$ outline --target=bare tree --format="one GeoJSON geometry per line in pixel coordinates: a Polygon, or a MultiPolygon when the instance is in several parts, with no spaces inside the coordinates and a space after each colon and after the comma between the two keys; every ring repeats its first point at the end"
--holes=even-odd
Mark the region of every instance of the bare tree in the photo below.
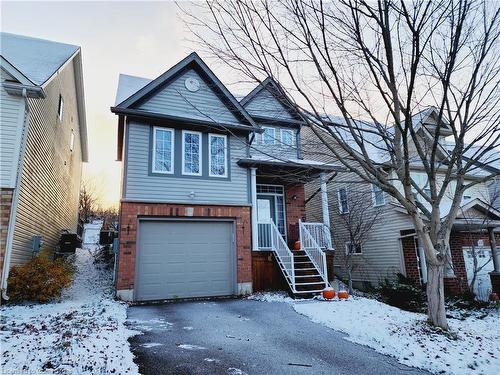
{"type": "Polygon", "coordinates": [[[343,187],[345,192],[345,197],[338,200],[339,206],[337,210],[340,214],[336,215],[332,225],[332,232],[335,233],[334,240],[336,247],[340,253],[338,258],[342,259],[347,275],[349,293],[353,294],[353,274],[363,260],[363,249],[369,238],[371,230],[376,223],[381,223],[384,206],[373,207],[373,201],[372,192],[366,189],[366,185],[353,183],[343,187]]]}
{"type": "Polygon", "coordinates": [[[327,2],[319,0],[213,0],[196,9],[186,9],[187,23],[200,43],[209,53],[240,74],[259,82],[269,76],[274,77],[294,99],[298,108],[308,114],[307,121],[313,132],[347,170],[355,173],[364,181],[378,186],[406,210],[413,222],[417,236],[424,249],[428,265],[428,315],[433,325],[448,329],[445,310],[443,277],[450,258],[449,238],[465,189],[492,178],[494,174],[467,179],[477,168],[477,160],[487,164],[493,149],[499,145],[499,18],[498,2],[457,0],[436,1],[346,0],[327,2]],[[422,109],[432,105],[436,114],[435,126],[419,130],[416,125],[422,109]],[[409,172],[417,165],[427,177],[428,185],[424,190],[409,172]],[[446,213],[442,212],[443,195],[453,184],[453,197],[446,213]],[[453,142],[444,147],[441,141],[447,130],[453,142]],[[373,152],[384,155],[384,161],[373,160],[373,152]],[[340,120],[324,114],[333,112],[340,114],[340,120]]]}
{"type": "Polygon", "coordinates": [[[81,186],[80,190],[79,203],[79,217],[84,223],[88,223],[93,216],[94,218],[98,205],[99,198],[94,185],[91,181],[83,180],[81,186]]]}

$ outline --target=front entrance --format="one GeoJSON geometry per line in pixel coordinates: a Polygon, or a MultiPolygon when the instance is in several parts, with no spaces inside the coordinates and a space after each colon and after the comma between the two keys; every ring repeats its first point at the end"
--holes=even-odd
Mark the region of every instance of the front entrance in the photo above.
{"type": "Polygon", "coordinates": [[[271,185],[257,184],[257,213],[258,223],[266,223],[272,221],[275,223],[280,233],[286,241],[287,237],[286,226],[286,219],[284,195],[284,187],[281,185],[271,185]]]}
{"type": "Polygon", "coordinates": [[[475,247],[463,247],[463,253],[468,282],[471,283],[476,272],[476,278],[472,288],[478,299],[485,301],[488,301],[492,288],[491,281],[489,273],[494,270],[493,262],[490,248],[485,246],[479,246],[475,247]]]}

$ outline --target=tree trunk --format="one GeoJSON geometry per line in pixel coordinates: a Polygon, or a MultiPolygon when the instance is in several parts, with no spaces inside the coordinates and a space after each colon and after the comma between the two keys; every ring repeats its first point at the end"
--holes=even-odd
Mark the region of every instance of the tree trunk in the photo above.
{"type": "Polygon", "coordinates": [[[444,297],[444,275],[445,265],[443,264],[438,265],[432,264],[428,264],[427,301],[428,299],[428,314],[430,321],[434,326],[439,327],[445,330],[448,330],[448,326],[446,316],[444,297]]]}

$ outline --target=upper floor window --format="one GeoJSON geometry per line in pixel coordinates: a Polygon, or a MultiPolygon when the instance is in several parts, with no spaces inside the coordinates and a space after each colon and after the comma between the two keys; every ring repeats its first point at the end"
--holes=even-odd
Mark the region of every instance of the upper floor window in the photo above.
{"type": "Polygon", "coordinates": [[[374,184],[372,185],[373,189],[373,196],[374,206],[380,206],[385,204],[385,198],[384,193],[381,188],[377,185],[374,184]]]}
{"type": "Polygon", "coordinates": [[[209,134],[209,175],[212,177],[227,177],[227,136],[223,135],[209,134]]]}
{"type": "Polygon", "coordinates": [[[153,158],[152,162],[153,166],[153,172],[169,174],[173,173],[174,160],[173,156],[174,148],[174,133],[173,129],[155,127],[153,134],[153,158]]]}
{"type": "Polygon", "coordinates": [[[262,134],[262,144],[267,145],[274,145],[275,143],[275,128],[267,127],[263,127],[264,131],[262,134]]]}
{"type": "Polygon", "coordinates": [[[345,188],[340,188],[338,191],[338,192],[339,212],[342,214],[347,213],[349,212],[348,203],[348,196],[347,189],[345,188]]]}
{"type": "Polygon", "coordinates": [[[59,95],[58,110],[58,116],[60,121],[62,121],[63,117],[64,102],[62,96],[63,95],[59,95]]]}
{"type": "Polygon", "coordinates": [[[201,143],[202,133],[193,131],[188,131],[184,130],[182,133],[182,173],[185,175],[202,175],[201,164],[201,143]]]}
{"type": "Polygon", "coordinates": [[[294,144],[294,131],[291,129],[281,129],[281,141],[283,145],[288,146],[293,146],[294,144]]]}

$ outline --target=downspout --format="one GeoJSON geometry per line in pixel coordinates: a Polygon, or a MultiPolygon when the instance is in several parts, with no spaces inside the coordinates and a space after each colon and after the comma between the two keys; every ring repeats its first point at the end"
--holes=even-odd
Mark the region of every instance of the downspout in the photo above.
{"type": "Polygon", "coordinates": [[[29,119],[29,105],[27,99],[27,93],[26,88],[23,88],[22,94],[24,107],[21,112],[22,114],[21,118],[23,122],[22,127],[22,135],[21,146],[19,156],[18,170],[16,176],[15,186],[9,220],[7,239],[2,272],[1,287],[1,295],[4,300],[8,300],[9,298],[7,294],[7,283],[10,265],[10,259],[12,251],[12,247],[15,225],[20,189],[21,177],[24,164],[24,157],[26,148],[29,119]]]}

